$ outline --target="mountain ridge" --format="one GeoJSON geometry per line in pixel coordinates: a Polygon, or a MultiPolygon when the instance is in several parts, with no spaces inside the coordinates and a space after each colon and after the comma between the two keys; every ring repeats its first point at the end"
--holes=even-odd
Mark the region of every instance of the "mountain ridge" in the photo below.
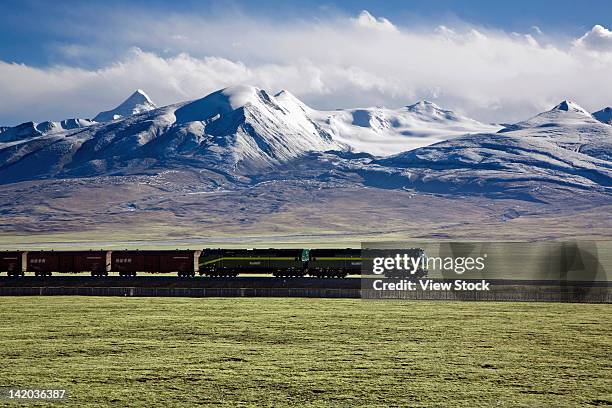
{"type": "Polygon", "coordinates": [[[581,108],[563,102],[552,109],[529,119],[507,127],[494,134],[469,135],[424,147],[375,161],[379,165],[387,168],[387,172],[409,178],[411,182],[431,191],[462,191],[507,196],[532,197],[545,187],[553,187],[561,189],[594,190],[607,194],[612,193],[612,127],[601,123],[581,108]]]}
{"type": "Polygon", "coordinates": [[[310,107],[286,90],[273,94],[255,87],[239,85],[221,89],[199,99],[151,109],[107,122],[74,122],[85,126],[42,133],[33,125],[25,126],[23,137],[13,136],[9,142],[10,129],[0,133],[0,179],[4,183],[53,178],[83,178],[105,176],[153,175],[166,171],[195,171],[237,186],[264,180],[286,178],[303,181],[316,180],[341,184],[350,179],[367,185],[405,189],[414,188],[451,194],[489,194],[493,196],[532,197],[542,185],[557,189],[590,189],[608,195],[610,188],[612,127],[598,120],[574,102],[563,101],[551,109],[520,122],[504,127],[484,124],[439,107],[435,103],[424,101],[395,109],[381,107],[320,111],[310,107]]]}

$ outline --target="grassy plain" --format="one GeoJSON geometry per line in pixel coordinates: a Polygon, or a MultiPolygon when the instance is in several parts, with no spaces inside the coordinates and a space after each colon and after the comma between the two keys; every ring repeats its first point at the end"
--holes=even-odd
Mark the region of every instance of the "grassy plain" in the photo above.
{"type": "Polygon", "coordinates": [[[69,388],[68,406],[191,406],[197,404],[221,406],[449,406],[568,407],[612,404],[612,326],[610,305],[541,303],[409,302],[316,299],[191,298],[0,297],[0,337],[1,351],[0,386],[27,387],[39,386],[69,388]]]}
{"type": "Polygon", "coordinates": [[[612,235],[612,206],[608,197],[604,200],[573,194],[543,203],[508,199],[493,199],[482,197],[447,196],[411,191],[318,184],[310,186],[292,182],[264,183],[247,189],[212,191],[204,186],[199,193],[190,190],[199,184],[192,180],[184,186],[168,174],[166,179],[138,178],[139,182],[130,177],[123,183],[122,178],[53,180],[18,183],[0,186],[0,250],[29,249],[80,249],[101,248],[114,249],[234,247],[358,247],[362,241],[426,240],[515,241],[560,239],[571,240],[586,239],[609,240],[612,235]]]}

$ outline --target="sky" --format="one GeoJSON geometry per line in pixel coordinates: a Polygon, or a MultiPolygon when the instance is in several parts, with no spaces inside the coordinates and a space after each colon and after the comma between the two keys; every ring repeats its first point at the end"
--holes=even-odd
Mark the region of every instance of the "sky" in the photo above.
{"type": "Polygon", "coordinates": [[[296,0],[291,2],[249,1],[58,1],[0,0],[0,125],[11,126],[27,121],[59,120],[74,117],[87,118],[117,105],[137,88],[143,88],[159,106],[198,98],[228,85],[251,84],[275,93],[285,88],[317,110],[374,106],[399,107],[424,99],[484,122],[510,123],[523,120],[570,98],[591,112],[612,105],[612,10],[609,0],[573,1],[520,1],[506,2],[438,0],[434,2],[417,0],[373,2],[296,0]]]}

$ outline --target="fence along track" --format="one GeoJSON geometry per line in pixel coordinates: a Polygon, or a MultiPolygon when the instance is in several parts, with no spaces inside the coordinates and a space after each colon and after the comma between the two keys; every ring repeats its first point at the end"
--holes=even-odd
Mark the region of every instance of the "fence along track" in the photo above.
{"type": "Polygon", "coordinates": [[[0,287],[0,296],[109,296],[132,297],[293,297],[316,298],[357,298],[372,299],[431,300],[499,301],[607,303],[612,303],[612,288],[607,286],[599,287],[522,286],[504,285],[487,292],[481,292],[425,291],[421,290],[400,292],[385,296],[375,292],[351,288],[307,288],[293,287],[289,288],[221,287],[208,288],[192,287],[163,288],[159,287],[95,287],[79,286],[68,287],[58,286],[0,287]]]}

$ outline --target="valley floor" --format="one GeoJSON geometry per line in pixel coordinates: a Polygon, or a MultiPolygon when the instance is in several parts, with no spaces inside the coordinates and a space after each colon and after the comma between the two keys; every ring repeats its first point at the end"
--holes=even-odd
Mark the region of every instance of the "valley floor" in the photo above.
{"type": "Polygon", "coordinates": [[[568,407],[612,404],[611,384],[612,324],[609,319],[611,305],[542,303],[500,303],[424,301],[412,302],[317,299],[187,298],[0,297],[0,341],[3,346],[3,361],[0,371],[3,386],[24,387],[44,386],[69,389],[69,406],[190,406],[195,404],[261,406],[512,406],[568,407]]]}
{"type": "Polygon", "coordinates": [[[430,194],[421,192],[346,185],[342,186],[315,183],[311,185],[289,181],[276,181],[236,190],[221,190],[208,186],[194,192],[197,180],[188,179],[173,184],[169,174],[156,178],[80,179],[4,185],[0,189],[0,249],[133,248],[169,248],[229,246],[240,247],[267,246],[359,246],[362,241],[401,240],[482,240],[610,239],[612,235],[612,208],[608,196],[567,193],[558,195],[546,202],[430,194]]]}

